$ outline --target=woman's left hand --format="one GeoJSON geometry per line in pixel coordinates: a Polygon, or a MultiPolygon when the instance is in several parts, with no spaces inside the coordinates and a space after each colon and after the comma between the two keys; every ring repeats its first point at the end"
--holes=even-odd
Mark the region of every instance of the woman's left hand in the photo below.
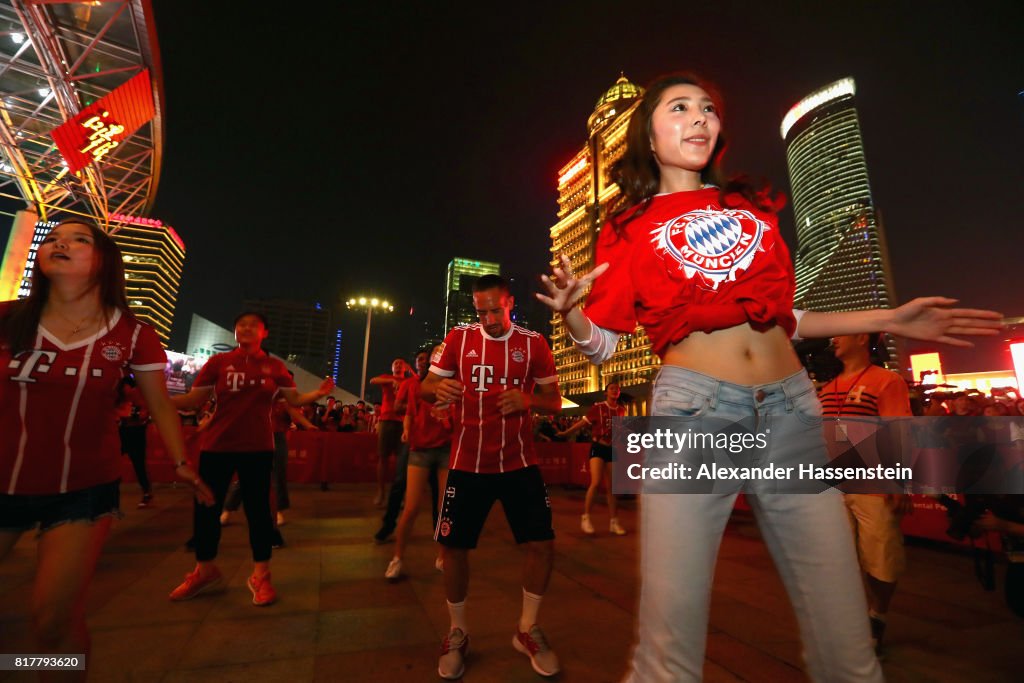
{"type": "Polygon", "coordinates": [[[938,342],[960,347],[972,347],[974,343],[951,335],[970,336],[996,336],[1003,327],[1001,321],[1002,315],[998,312],[981,309],[972,309],[950,308],[957,300],[944,297],[924,297],[915,299],[893,310],[891,323],[887,326],[885,331],[897,335],[915,339],[938,342]]]}
{"type": "Polygon", "coordinates": [[[215,502],[215,498],[212,492],[195,471],[186,463],[178,467],[175,471],[178,477],[189,482],[193,486],[196,499],[201,504],[207,506],[212,506],[215,502]]]}

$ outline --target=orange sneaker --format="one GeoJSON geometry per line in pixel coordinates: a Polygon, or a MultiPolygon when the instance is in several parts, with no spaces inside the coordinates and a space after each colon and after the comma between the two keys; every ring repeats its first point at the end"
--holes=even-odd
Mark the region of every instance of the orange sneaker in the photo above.
{"type": "Polygon", "coordinates": [[[202,576],[198,566],[193,571],[185,576],[185,580],[169,594],[170,601],[184,601],[195,597],[200,594],[214,589],[220,586],[223,580],[221,572],[214,566],[212,573],[205,577],[202,576]]]}
{"type": "Polygon", "coordinates": [[[247,581],[248,586],[253,595],[253,604],[257,606],[267,606],[273,604],[277,599],[276,591],[270,582],[271,576],[269,572],[263,575],[252,574],[247,581]]]}

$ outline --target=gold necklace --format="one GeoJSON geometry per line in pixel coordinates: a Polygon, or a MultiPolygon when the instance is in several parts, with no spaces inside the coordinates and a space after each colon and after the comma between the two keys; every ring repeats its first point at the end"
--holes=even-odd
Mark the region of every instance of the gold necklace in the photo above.
{"type": "Polygon", "coordinates": [[[94,312],[77,323],[61,313],[57,311],[53,311],[57,316],[75,327],[70,331],[69,336],[72,337],[78,333],[87,322],[90,322],[98,316],[98,312],[94,312]]]}

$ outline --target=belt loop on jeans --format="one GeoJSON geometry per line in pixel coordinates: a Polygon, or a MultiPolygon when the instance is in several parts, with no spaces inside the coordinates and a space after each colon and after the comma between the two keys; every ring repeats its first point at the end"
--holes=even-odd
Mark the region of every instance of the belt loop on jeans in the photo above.
{"type": "Polygon", "coordinates": [[[709,403],[708,407],[711,411],[717,408],[719,392],[723,382],[719,380],[715,380],[711,390],[709,393],[709,403]]]}
{"type": "Polygon", "coordinates": [[[785,403],[787,413],[792,413],[794,410],[794,398],[789,380],[785,380],[780,383],[787,401],[785,403]]]}

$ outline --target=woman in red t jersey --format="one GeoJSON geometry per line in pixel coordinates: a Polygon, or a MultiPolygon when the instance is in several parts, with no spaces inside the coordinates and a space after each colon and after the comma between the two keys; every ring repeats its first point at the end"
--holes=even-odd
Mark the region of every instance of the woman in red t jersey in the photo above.
{"type": "MultiPolygon", "coordinates": [[[[820,405],[789,341],[793,333],[812,338],[877,331],[968,346],[951,335],[996,334],[998,313],[951,307],[956,301],[939,297],[914,300],[897,309],[837,313],[793,312],[792,306],[795,283],[788,252],[778,234],[775,199],[771,192],[742,181],[721,183],[718,166],[724,149],[719,96],[706,84],[692,76],[675,74],[657,79],[647,90],[628,123],[626,150],[613,175],[622,192],[621,204],[599,236],[594,270],[582,277],[575,276],[568,257],[544,280],[547,294],[537,297],[561,314],[579,349],[598,365],[612,355],[619,336],[642,324],[663,364],[652,392],[652,416],[676,416],[687,430],[710,429],[713,420],[765,419],[772,429],[762,464],[824,463],[820,405]],[[574,305],[592,283],[585,313],[574,305]]],[[[813,680],[881,681],[881,671],[870,645],[867,615],[853,544],[839,495],[783,495],[766,482],[748,482],[750,501],[795,608],[802,634],[808,671],[813,680]]],[[[740,485],[713,481],[712,494],[644,495],[642,507],[642,581],[637,642],[628,681],[697,681],[702,677],[711,583],[718,546],[740,485]]],[[[686,487],[644,482],[645,492],[681,492],[686,487]]],[[[647,452],[647,460],[658,466],[660,453],[647,452]]],[[[683,452],[675,461],[701,455],[683,452]]]]}
{"type": "Polygon", "coordinates": [[[260,313],[244,312],[234,322],[235,337],[239,345],[235,350],[213,356],[198,374],[189,393],[174,397],[173,402],[178,409],[198,408],[215,394],[218,406],[204,430],[199,470],[204,481],[208,482],[216,501],[212,507],[194,506],[194,541],[197,566],[169,596],[172,601],[187,600],[222,584],[222,576],[215,564],[221,532],[220,516],[231,478],[237,473],[248,524],[254,569],[247,582],[256,606],[269,605],[276,601],[276,592],[271,583],[269,565],[274,537],[274,530],[269,501],[274,442],[271,418],[273,403],[280,394],[291,406],[307,405],[328,394],[334,386],[333,380],[326,378],[318,389],[300,395],[284,363],[263,351],[261,346],[269,333],[266,321],[260,313]]]}
{"type": "MultiPolygon", "coordinates": [[[[401,440],[409,449],[404,504],[404,508],[397,526],[395,552],[385,572],[385,578],[393,582],[402,576],[402,557],[418,513],[425,487],[430,483],[434,523],[436,527],[437,510],[440,503],[439,491],[443,491],[446,485],[452,435],[452,407],[441,408],[419,398],[420,384],[429,371],[431,355],[440,355],[441,348],[439,344],[429,355],[425,349],[417,353],[415,360],[417,376],[406,379],[401,385],[395,399],[397,409],[404,412],[401,440]]],[[[435,567],[441,569],[440,554],[435,561],[435,567]]]]}
{"type": "Polygon", "coordinates": [[[88,662],[89,636],[85,620],[85,597],[114,516],[119,516],[120,447],[117,424],[122,382],[131,372],[176,466],[176,475],[195,486],[198,502],[213,503],[211,492],[186,462],[178,417],[167,396],[164,380],[166,357],[154,330],[133,317],[127,305],[122,257],[114,241],[92,222],[75,217],[58,223],[39,246],[32,276],[33,288],[25,300],[0,303],[0,467],[0,559],[7,555],[23,532],[38,527],[37,564],[31,599],[36,653],[84,653],[88,662]]]}

